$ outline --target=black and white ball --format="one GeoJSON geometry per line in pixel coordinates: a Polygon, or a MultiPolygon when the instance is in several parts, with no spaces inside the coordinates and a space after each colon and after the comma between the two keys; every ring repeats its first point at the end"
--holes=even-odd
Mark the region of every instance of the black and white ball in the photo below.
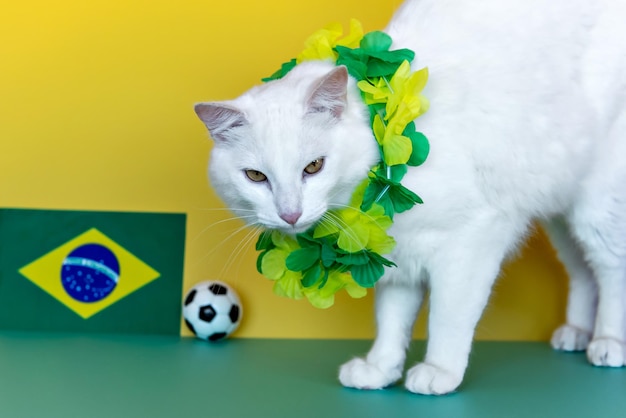
{"type": "Polygon", "coordinates": [[[240,324],[242,313],[242,308],[238,295],[228,284],[218,281],[205,281],[197,284],[189,290],[184,301],[183,310],[183,315],[186,325],[198,338],[213,341],[219,341],[229,336],[240,324]]]}

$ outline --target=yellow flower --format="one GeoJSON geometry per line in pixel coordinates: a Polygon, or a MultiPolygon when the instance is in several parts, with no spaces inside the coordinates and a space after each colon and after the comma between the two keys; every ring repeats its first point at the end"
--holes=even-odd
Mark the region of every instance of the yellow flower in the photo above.
{"type": "Polygon", "coordinates": [[[359,81],[357,85],[362,92],[364,93],[363,98],[366,104],[368,105],[387,102],[391,92],[388,85],[386,81],[382,76],[371,81],[363,80],[359,81]]]}
{"type": "Polygon", "coordinates": [[[282,278],[275,282],[273,290],[276,295],[293,299],[298,300],[303,297],[303,287],[301,282],[302,276],[300,272],[294,272],[287,270],[282,278]]]}
{"type": "Polygon", "coordinates": [[[403,112],[402,119],[408,123],[424,113],[428,108],[428,104],[427,99],[420,94],[425,86],[428,79],[428,69],[424,68],[411,74],[411,69],[408,61],[404,61],[395,73],[389,83],[391,92],[386,107],[386,119],[390,119],[396,111],[400,110],[403,112]]]}
{"type": "Polygon", "coordinates": [[[389,254],[395,248],[395,240],[390,236],[386,232],[392,224],[393,222],[390,217],[386,216],[383,207],[377,204],[373,204],[372,206],[365,214],[370,220],[371,224],[376,225],[376,227],[370,227],[369,238],[367,245],[367,249],[378,254],[389,254]]]}
{"type": "Polygon", "coordinates": [[[364,35],[362,24],[358,20],[354,18],[350,20],[350,31],[348,35],[337,42],[336,45],[342,46],[350,48],[355,48],[359,47],[361,40],[364,35]]]}
{"type": "MultiPolygon", "coordinates": [[[[412,143],[410,139],[402,134],[408,122],[404,123],[404,117],[400,118],[392,118],[386,126],[379,115],[375,115],[372,128],[376,139],[383,149],[384,163],[390,166],[400,164],[406,164],[410,158],[412,151],[412,143]]],[[[403,112],[402,116],[407,116],[403,112]]]]}
{"type": "Polygon", "coordinates": [[[333,234],[338,233],[337,247],[349,253],[355,253],[367,249],[382,254],[390,253],[395,245],[395,240],[386,233],[392,222],[390,218],[384,214],[384,209],[378,205],[373,205],[368,211],[364,212],[350,207],[333,211],[331,217],[335,219],[335,222],[323,222],[316,228],[313,235],[315,239],[333,234]]]}
{"type": "Polygon", "coordinates": [[[328,308],[334,304],[335,296],[336,293],[343,289],[353,298],[361,298],[367,295],[367,289],[358,285],[349,273],[333,271],[329,274],[328,280],[322,289],[314,288],[304,289],[304,294],[312,305],[317,308],[324,309],[328,308]]]}
{"type": "Polygon", "coordinates": [[[363,31],[361,23],[355,19],[350,20],[350,30],[349,34],[342,38],[343,32],[342,24],[336,22],[328,25],[312,34],[305,42],[305,48],[296,58],[297,63],[310,60],[324,60],[328,59],[337,60],[337,53],[333,50],[337,45],[344,46],[351,48],[357,48],[363,36],[363,31]]]}
{"type": "Polygon", "coordinates": [[[402,111],[410,111],[408,118],[409,122],[426,112],[428,108],[428,101],[421,93],[425,86],[428,78],[428,69],[424,68],[411,74],[410,69],[410,65],[408,61],[404,61],[398,68],[391,80],[387,80],[383,77],[367,80],[361,80],[356,84],[363,93],[364,101],[368,105],[386,102],[386,120],[390,119],[393,114],[404,104],[405,109],[402,111]]]}

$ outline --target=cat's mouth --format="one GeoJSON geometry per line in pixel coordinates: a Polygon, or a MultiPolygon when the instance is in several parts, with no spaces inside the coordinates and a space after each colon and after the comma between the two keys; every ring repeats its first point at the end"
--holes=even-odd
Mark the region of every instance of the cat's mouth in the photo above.
{"type": "Polygon", "coordinates": [[[312,222],[307,222],[305,223],[287,226],[283,226],[277,229],[281,230],[280,231],[289,235],[296,235],[307,231],[315,224],[312,222]]]}
{"type": "Polygon", "coordinates": [[[317,220],[312,221],[306,221],[298,222],[292,225],[284,225],[286,224],[278,225],[275,224],[271,225],[264,225],[268,229],[281,231],[279,232],[289,235],[294,236],[301,233],[305,233],[317,224],[317,220]]]}

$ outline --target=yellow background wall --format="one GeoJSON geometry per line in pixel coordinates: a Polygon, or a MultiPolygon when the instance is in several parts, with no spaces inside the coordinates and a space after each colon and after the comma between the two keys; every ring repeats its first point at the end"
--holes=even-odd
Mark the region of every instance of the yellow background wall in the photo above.
{"type": "MultiPolygon", "coordinates": [[[[54,2],[38,0],[28,2],[4,1],[0,7],[0,207],[183,212],[189,213],[185,268],[185,289],[203,279],[221,279],[234,285],[243,299],[245,314],[239,337],[371,338],[374,330],[371,296],[357,301],[342,296],[331,310],[319,311],[305,303],[282,299],[272,294],[271,283],[256,274],[253,241],[223,207],[210,189],[204,172],[211,144],[203,126],[196,118],[191,106],[198,101],[232,98],[252,86],[302,49],[302,42],[309,34],[333,20],[346,24],[351,16],[362,21],[366,30],[382,29],[401,1],[362,0],[270,1],[247,0],[217,1],[59,0],[54,2]]],[[[565,277],[543,236],[537,235],[522,252],[523,258],[507,266],[477,333],[482,339],[546,339],[563,317],[565,277]]],[[[417,326],[416,336],[424,336],[424,318],[417,326]]]]}

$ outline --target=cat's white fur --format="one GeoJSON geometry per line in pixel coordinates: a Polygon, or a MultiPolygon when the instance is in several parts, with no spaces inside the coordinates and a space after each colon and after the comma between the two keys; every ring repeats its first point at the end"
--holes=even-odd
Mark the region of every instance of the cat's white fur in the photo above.
{"type": "MultiPolygon", "coordinates": [[[[394,48],[410,48],[417,52],[414,68],[429,67],[430,79],[424,94],[432,101],[429,112],[417,120],[417,128],[429,137],[432,149],[425,165],[411,169],[402,183],[422,197],[425,203],[396,216],[391,232],[399,244],[391,257],[399,267],[389,269],[376,287],[377,337],[368,355],[342,365],[338,379],[346,386],[371,389],[387,387],[401,378],[414,320],[427,290],[431,299],[426,359],[406,372],[405,385],[412,392],[443,395],[458,388],[466,368],[474,331],[505,257],[522,241],[533,220],[541,219],[571,278],[567,322],[553,334],[552,346],[561,350],[587,350],[588,360],[596,366],[624,366],[626,359],[626,79],[626,2],[622,0],[408,0],[397,12],[386,30],[394,39],[394,48]]],[[[195,109],[216,139],[209,170],[214,187],[234,211],[244,216],[254,215],[250,222],[289,232],[300,232],[319,219],[327,209],[346,204],[353,187],[363,178],[378,156],[364,108],[352,79],[345,81],[345,70],[323,62],[300,64],[282,80],[257,87],[231,102],[200,104],[195,109]],[[324,156],[324,168],[315,175],[303,175],[304,166],[324,156]],[[269,181],[254,183],[245,177],[246,168],[265,173],[269,181]]]]}

